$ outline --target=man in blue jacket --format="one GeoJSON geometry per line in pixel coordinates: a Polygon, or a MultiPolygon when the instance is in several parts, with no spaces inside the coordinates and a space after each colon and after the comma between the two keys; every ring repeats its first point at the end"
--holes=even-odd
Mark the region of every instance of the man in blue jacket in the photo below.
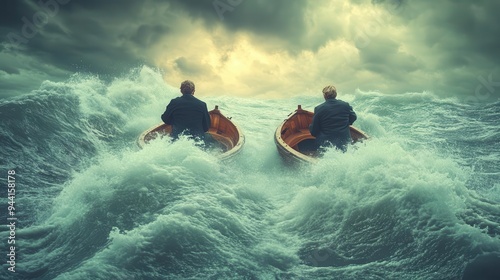
{"type": "Polygon", "coordinates": [[[349,125],[353,124],[357,117],[351,106],[346,102],[336,99],[337,93],[334,86],[328,86],[323,89],[323,94],[325,102],[314,108],[314,114],[312,123],[309,127],[311,134],[316,137],[316,147],[318,148],[332,145],[344,152],[347,150],[347,146],[351,141],[349,125]]]}
{"type": "Polygon", "coordinates": [[[194,82],[187,80],[181,83],[180,89],[182,96],[172,99],[166,108],[166,110],[161,117],[164,123],[172,125],[172,132],[171,136],[176,140],[180,134],[185,134],[201,140],[205,140],[205,134],[208,130],[211,122],[206,103],[194,97],[195,87],[194,82]]]}

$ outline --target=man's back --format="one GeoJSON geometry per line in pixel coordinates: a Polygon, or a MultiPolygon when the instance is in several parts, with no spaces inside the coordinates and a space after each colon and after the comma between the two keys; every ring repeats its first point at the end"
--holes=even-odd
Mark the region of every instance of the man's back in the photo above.
{"type": "Polygon", "coordinates": [[[310,131],[313,136],[317,137],[317,145],[320,146],[324,144],[328,141],[339,148],[344,149],[351,139],[349,126],[356,120],[356,115],[350,105],[346,102],[332,98],[333,99],[326,99],[325,102],[315,108],[314,113],[313,121],[310,127],[310,131]]]}
{"type": "Polygon", "coordinates": [[[322,104],[317,106],[314,111],[315,115],[315,119],[313,123],[311,134],[314,136],[321,132],[327,135],[344,135],[349,132],[349,125],[355,122],[356,116],[351,107],[348,103],[341,100],[333,99],[328,99],[322,104]]]}
{"type": "Polygon", "coordinates": [[[189,94],[183,94],[182,96],[172,99],[168,105],[165,112],[161,117],[164,122],[173,126],[172,136],[176,138],[183,132],[193,136],[203,138],[204,134],[210,128],[210,116],[209,116],[206,103],[189,94]]]}

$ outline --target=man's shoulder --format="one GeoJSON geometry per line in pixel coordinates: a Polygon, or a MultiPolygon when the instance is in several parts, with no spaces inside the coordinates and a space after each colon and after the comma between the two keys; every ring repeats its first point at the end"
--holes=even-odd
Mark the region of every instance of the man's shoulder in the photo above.
{"type": "Polygon", "coordinates": [[[324,100],[326,101],[322,103],[315,107],[316,110],[320,110],[329,108],[330,107],[335,104],[336,104],[336,102],[332,100],[324,100]]]}
{"type": "Polygon", "coordinates": [[[169,101],[172,103],[174,103],[182,101],[182,96],[178,96],[178,97],[173,98],[169,101]]]}
{"type": "Polygon", "coordinates": [[[192,95],[182,95],[171,100],[171,104],[175,106],[193,106],[198,108],[199,107],[206,107],[206,103],[192,95]]]}
{"type": "Polygon", "coordinates": [[[323,103],[322,103],[318,105],[314,108],[314,111],[319,111],[326,107],[327,105],[327,103],[325,102],[323,103]]]}
{"type": "Polygon", "coordinates": [[[192,95],[189,95],[185,94],[187,95],[182,95],[171,99],[171,102],[177,103],[182,102],[203,102],[192,95]]]}
{"type": "Polygon", "coordinates": [[[206,103],[203,101],[194,96],[191,95],[190,101],[200,106],[206,106],[206,103]]]}
{"type": "Polygon", "coordinates": [[[315,112],[322,111],[328,111],[332,109],[333,108],[337,108],[342,107],[340,108],[346,107],[350,107],[350,104],[347,102],[337,99],[331,99],[333,100],[328,100],[321,104],[315,107],[315,112]]]}
{"type": "Polygon", "coordinates": [[[339,99],[334,99],[334,102],[331,103],[337,106],[349,106],[351,105],[347,102],[339,99]]]}

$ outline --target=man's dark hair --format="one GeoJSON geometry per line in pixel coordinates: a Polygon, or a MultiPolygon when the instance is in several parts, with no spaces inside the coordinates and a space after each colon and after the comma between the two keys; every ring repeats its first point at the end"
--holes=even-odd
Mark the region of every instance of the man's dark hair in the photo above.
{"type": "Polygon", "coordinates": [[[186,80],[181,83],[180,89],[182,94],[193,94],[195,90],[195,86],[193,82],[189,80],[186,80]]]}
{"type": "Polygon", "coordinates": [[[327,86],[322,90],[322,91],[324,95],[325,99],[335,99],[337,96],[337,92],[335,87],[331,85],[327,86]]]}

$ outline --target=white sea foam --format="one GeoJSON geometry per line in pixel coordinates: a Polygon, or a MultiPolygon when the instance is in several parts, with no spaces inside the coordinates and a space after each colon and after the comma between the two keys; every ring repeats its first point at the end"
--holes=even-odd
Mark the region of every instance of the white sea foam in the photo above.
{"type": "MultiPolygon", "coordinates": [[[[388,279],[404,279],[460,277],[466,263],[481,253],[498,251],[500,247],[499,195],[496,150],[489,145],[498,139],[494,105],[478,113],[471,106],[437,98],[431,93],[411,93],[388,96],[382,93],[368,92],[343,93],[339,98],[349,101],[359,115],[355,125],[371,135],[371,140],[350,147],[346,154],[331,150],[314,166],[290,167],[283,164],[274,145],[273,134],[278,124],[300,104],[305,109],[311,110],[322,101],[320,96],[307,96],[288,99],[257,100],[225,96],[204,98],[203,89],[197,89],[197,96],[207,102],[209,110],[216,105],[241,128],[247,139],[243,150],[232,162],[220,162],[214,154],[201,149],[189,138],[173,142],[166,139],[154,140],[142,150],[135,145],[136,137],[144,130],[158,123],[168,101],[179,94],[176,88],[165,84],[160,74],[148,68],[142,68],[106,84],[96,77],[80,75],[65,83],[45,82],[37,93],[11,104],[2,103],[3,108],[30,111],[39,123],[30,122],[28,116],[19,116],[28,124],[25,137],[16,140],[24,149],[23,159],[45,174],[43,178],[27,177],[25,200],[43,200],[42,214],[18,234],[25,239],[18,245],[24,249],[24,275],[44,279],[123,278],[216,278],[353,279],[375,274],[388,279]],[[41,125],[54,132],[44,134],[35,129],[41,125]]],[[[14,129],[7,118],[2,129],[12,136],[14,129]]]]}

